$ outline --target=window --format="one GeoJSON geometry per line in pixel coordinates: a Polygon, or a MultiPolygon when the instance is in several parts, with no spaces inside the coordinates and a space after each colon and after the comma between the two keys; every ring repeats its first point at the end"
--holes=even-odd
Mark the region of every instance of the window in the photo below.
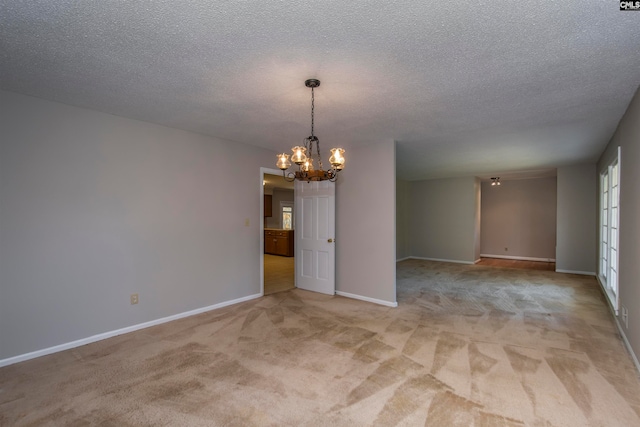
{"type": "Polygon", "coordinates": [[[282,228],[288,230],[293,229],[294,221],[293,202],[281,202],[280,210],[281,214],[281,220],[282,228]]]}
{"type": "Polygon", "coordinates": [[[620,152],[620,147],[616,156],[613,160],[600,175],[600,250],[599,277],[608,297],[617,314],[618,306],[618,262],[619,258],[618,249],[619,223],[619,200],[620,168],[619,164],[620,152]]]}

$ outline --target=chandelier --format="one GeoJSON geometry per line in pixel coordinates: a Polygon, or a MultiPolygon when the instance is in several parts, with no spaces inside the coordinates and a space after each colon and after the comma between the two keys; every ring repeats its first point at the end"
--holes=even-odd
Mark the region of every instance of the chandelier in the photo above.
{"type": "Polygon", "coordinates": [[[329,161],[331,168],[324,171],[321,158],[319,140],[314,134],[314,88],[319,87],[320,81],[316,79],[309,79],[305,81],[305,86],[311,88],[311,135],[304,140],[303,146],[293,146],[291,155],[284,153],[278,154],[277,167],[282,170],[284,179],[291,182],[295,180],[306,181],[321,181],[328,180],[334,182],[336,181],[338,172],[344,168],[345,159],[344,156],[345,150],[341,148],[333,148],[330,150],[331,154],[329,161]],[[298,170],[293,172],[285,172],[291,166],[292,162],[298,166],[298,170]],[[314,157],[314,143],[316,150],[316,154],[314,157]],[[317,168],[314,164],[314,160],[317,160],[317,168]]]}

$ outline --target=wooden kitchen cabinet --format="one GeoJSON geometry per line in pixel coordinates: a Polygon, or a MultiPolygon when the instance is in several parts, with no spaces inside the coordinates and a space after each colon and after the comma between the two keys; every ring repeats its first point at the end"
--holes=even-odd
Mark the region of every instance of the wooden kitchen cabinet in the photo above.
{"type": "Polygon", "coordinates": [[[290,257],[294,256],[294,230],[265,229],[264,244],[264,253],[269,254],[278,255],[290,257]]]}
{"type": "Polygon", "coordinates": [[[272,195],[264,195],[264,212],[263,216],[266,217],[272,217],[272,195]]]}

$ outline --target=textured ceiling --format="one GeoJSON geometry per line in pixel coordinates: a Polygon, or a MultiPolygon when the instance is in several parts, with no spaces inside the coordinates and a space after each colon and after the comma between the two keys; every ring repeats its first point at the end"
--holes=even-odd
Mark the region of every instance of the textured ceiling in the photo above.
{"type": "Polygon", "coordinates": [[[551,0],[450,2],[437,1],[231,1],[227,2],[158,0],[154,1],[30,1],[0,0],[0,88],[281,151],[308,136],[310,92],[302,82],[315,76],[323,83],[316,91],[316,131],[327,157],[328,148],[397,140],[398,175],[406,180],[467,175],[488,175],[519,170],[544,170],[562,165],[596,160],[611,136],[640,81],[640,13],[622,12],[616,0],[555,1],[551,0]]]}

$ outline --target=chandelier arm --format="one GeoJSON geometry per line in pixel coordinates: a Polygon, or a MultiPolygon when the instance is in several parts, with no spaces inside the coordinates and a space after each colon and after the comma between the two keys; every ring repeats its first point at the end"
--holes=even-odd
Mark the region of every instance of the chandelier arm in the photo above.
{"type": "Polygon", "coordinates": [[[292,148],[291,162],[288,161],[288,155],[284,154],[279,155],[277,166],[283,170],[283,178],[290,183],[296,180],[309,182],[329,180],[335,182],[340,171],[344,166],[344,157],[342,157],[344,150],[340,148],[336,149],[332,149],[332,155],[329,159],[330,166],[325,172],[323,165],[319,140],[315,135],[315,88],[320,85],[320,81],[316,79],[309,79],[305,81],[305,86],[311,89],[311,135],[303,140],[304,148],[297,146],[292,148]],[[313,167],[314,141],[316,146],[316,154],[318,162],[318,168],[313,167]],[[287,172],[287,168],[293,162],[298,165],[298,170],[294,172],[287,172]],[[337,150],[339,150],[337,154],[333,153],[337,150]],[[304,154],[308,152],[308,157],[304,154]]]}
{"type": "Polygon", "coordinates": [[[323,168],[320,151],[320,146],[319,139],[316,138],[316,144],[318,160],[319,164],[319,168],[322,170],[323,168]]]}

